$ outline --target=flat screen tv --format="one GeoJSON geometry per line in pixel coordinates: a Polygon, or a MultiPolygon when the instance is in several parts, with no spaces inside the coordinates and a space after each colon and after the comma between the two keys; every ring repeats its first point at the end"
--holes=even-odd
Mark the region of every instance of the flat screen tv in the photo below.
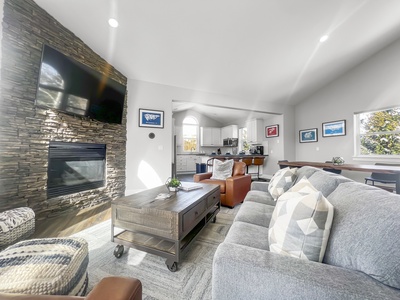
{"type": "Polygon", "coordinates": [[[47,45],[44,45],[42,55],[36,99],[36,105],[40,107],[51,108],[70,114],[88,117],[106,123],[115,123],[120,124],[122,120],[126,90],[125,86],[67,56],[47,45]]]}

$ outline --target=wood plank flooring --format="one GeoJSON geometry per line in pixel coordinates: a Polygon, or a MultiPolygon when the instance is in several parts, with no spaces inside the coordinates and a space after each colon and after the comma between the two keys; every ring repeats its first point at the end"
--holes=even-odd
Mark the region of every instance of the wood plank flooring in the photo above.
{"type": "Polygon", "coordinates": [[[111,202],[98,205],[93,207],[71,212],[64,215],[40,221],[36,221],[36,227],[35,232],[32,238],[61,237],[65,237],[107,220],[111,218],[111,202]]]}

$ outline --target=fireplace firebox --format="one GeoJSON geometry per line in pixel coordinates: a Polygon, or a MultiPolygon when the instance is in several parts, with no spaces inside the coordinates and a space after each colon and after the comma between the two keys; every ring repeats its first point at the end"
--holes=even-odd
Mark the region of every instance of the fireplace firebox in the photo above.
{"type": "Polygon", "coordinates": [[[106,144],[81,143],[59,142],[51,141],[49,145],[49,155],[47,189],[47,198],[53,198],[59,196],[102,187],[105,185],[106,178],[106,144]]]}

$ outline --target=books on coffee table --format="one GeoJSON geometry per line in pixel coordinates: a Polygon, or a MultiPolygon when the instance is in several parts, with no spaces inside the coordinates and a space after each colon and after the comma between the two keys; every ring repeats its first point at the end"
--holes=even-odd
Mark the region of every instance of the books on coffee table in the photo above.
{"type": "Polygon", "coordinates": [[[202,187],[202,185],[197,183],[189,182],[181,182],[181,187],[180,185],[179,189],[185,191],[189,191],[199,189],[203,188],[202,187]]]}

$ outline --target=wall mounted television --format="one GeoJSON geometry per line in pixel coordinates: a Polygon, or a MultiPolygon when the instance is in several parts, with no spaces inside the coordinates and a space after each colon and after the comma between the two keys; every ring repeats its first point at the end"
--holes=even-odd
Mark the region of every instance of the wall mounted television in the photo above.
{"type": "Polygon", "coordinates": [[[88,117],[100,121],[100,122],[121,124],[122,120],[126,90],[126,86],[82,64],[47,45],[43,45],[43,49],[36,98],[36,106],[55,109],[63,112],[69,114],[88,117]]]}

